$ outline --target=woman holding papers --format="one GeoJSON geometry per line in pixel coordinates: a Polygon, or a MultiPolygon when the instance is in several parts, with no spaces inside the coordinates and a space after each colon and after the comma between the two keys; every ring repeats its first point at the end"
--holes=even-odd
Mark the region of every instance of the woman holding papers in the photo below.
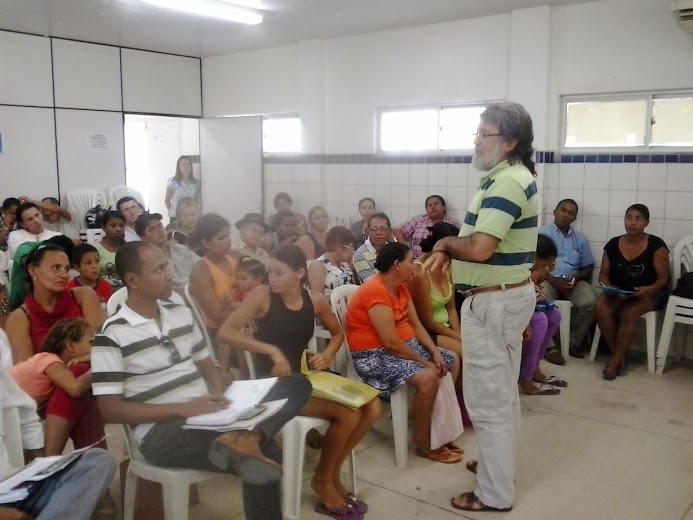
{"type": "MultiPolygon", "coordinates": [[[[268,264],[269,285],[256,288],[225,322],[218,334],[220,341],[257,354],[256,368],[260,376],[281,376],[300,372],[301,357],[313,335],[316,317],[331,334],[331,338],[323,353],[309,353],[308,364],[313,371],[327,370],[344,340],[343,333],[324,296],[318,292],[304,289],[306,274],[306,257],[297,245],[284,245],[276,250],[268,264]],[[242,329],[251,318],[257,322],[257,331],[254,339],[243,334],[242,329]]],[[[320,501],[314,510],[328,516],[358,520],[367,512],[367,505],[351,496],[341,483],[339,470],[347,456],[363,437],[380,415],[380,404],[377,398],[356,411],[334,402],[312,397],[303,410],[304,415],[328,420],[332,423],[325,436],[321,456],[311,484],[320,501]]]]}
{"type": "Polygon", "coordinates": [[[611,359],[603,371],[603,379],[612,380],[622,373],[625,363],[625,357],[634,335],[640,317],[650,311],[663,309],[666,305],[668,294],[669,275],[668,248],[661,238],[645,233],[645,229],[649,223],[649,209],[641,204],[634,204],[627,209],[624,219],[626,234],[611,239],[604,248],[599,278],[600,285],[608,289],[613,287],[626,291],[632,291],[631,295],[615,294],[611,291],[604,291],[598,298],[595,304],[595,316],[601,332],[612,354],[611,359]]]}

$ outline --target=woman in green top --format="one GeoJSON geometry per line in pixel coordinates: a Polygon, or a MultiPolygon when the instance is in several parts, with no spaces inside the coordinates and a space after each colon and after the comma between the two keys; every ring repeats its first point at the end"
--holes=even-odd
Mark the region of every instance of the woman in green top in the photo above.
{"type": "Polygon", "coordinates": [[[103,239],[96,247],[99,253],[100,259],[100,276],[105,280],[116,290],[124,286],[115,268],[115,257],[117,252],[124,242],[125,226],[125,218],[119,211],[107,211],[102,218],[102,227],[104,235],[103,239]]]}
{"type": "Polygon", "coordinates": [[[455,305],[455,291],[450,276],[450,272],[435,271],[431,272],[424,269],[423,265],[438,240],[448,236],[458,236],[459,228],[452,224],[445,222],[439,222],[428,228],[432,234],[420,242],[423,253],[415,262],[418,267],[412,280],[409,284],[409,289],[418,315],[422,323],[438,347],[453,351],[461,358],[462,352],[460,322],[459,315],[455,305]]]}

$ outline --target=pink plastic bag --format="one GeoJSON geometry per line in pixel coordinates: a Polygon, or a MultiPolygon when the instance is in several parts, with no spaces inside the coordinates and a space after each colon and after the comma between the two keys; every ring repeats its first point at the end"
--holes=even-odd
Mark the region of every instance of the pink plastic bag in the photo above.
{"type": "Polygon", "coordinates": [[[451,374],[449,373],[440,380],[439,388],[434,405],[431,421],[431,429],[430,433],[431,449],[437,449],[455,440],[464,432],[464,428],[456,394],[451,374]]]}

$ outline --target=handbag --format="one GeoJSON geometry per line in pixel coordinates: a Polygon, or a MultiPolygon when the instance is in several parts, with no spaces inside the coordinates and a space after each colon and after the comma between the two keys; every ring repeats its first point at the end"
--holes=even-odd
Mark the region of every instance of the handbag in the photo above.
{"type": "Polygon", "coordinates": [[[436,450],[458,438],[464,431],[464,427],[455,389],[451,374],[447,373],[444,377],[440,379],[439,387],[432,413],[430,431],[430,446],[432,450],[436,450]]]}
{"type": "Polygon", "coordinates": [[[693,272],[689,273],[684,273],[678,281],[675,289],[673,290],[672,295],[690,299],[693,299],[693,272]]]}
{"type": "Polygon", "coordinates": [[[313,389],[311,396],[335,402],[352,409],[357,409],[367,404],[379,395],[378,390],[362,382],[352,380],[330,372],[320,371],[311,371],[308,366],[307,361],[307,351],[303,351],[301,361],[301,372],[311,383],[313,389]]]}

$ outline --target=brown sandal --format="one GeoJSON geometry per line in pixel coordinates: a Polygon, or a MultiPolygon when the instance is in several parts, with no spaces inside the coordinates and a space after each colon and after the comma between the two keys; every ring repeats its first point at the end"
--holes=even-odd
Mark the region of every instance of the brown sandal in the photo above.
{"type": "Polygon", "coordinates": [[[474,492],[467,492],[454,496],[451,500],[451,506],[456,509],[465,511],[476,512],[508,512],[512,510],[512,506],[507,508],[497,508],[485,505],[475,494],[474,492]],[[465,505],[460,505],[455,501],[461,499],[465,502],[465,505]]]}
{"type": "Polygon", "coordinates": [[[457,453],[453,453],[446,448],[441,448],[437,450],[431,450],[427,452],[424,451],[419,448],[417,448],[415,452],[417,456],[431,460],[437,462],[448,464],[453,464],[461,462],[463,458],[461,454],[457,453]]]}
{"type": "Polygon", "coordinates": [[[453,442],[451,442],[446,444],[442,446],[452,453],[463,454],[464,454],[464,449],[458,446],[453,442]]]}

